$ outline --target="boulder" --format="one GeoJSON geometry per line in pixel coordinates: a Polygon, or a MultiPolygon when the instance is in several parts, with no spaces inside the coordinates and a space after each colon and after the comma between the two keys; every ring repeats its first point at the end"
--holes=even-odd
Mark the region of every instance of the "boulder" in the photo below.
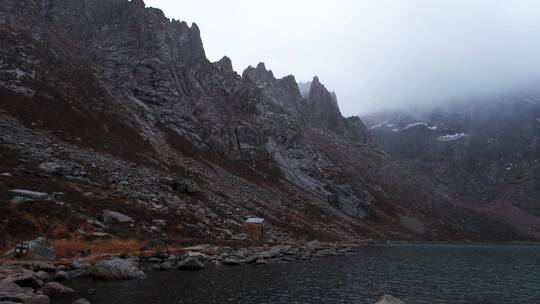
{"type": "Polygon", "coordinates": [[[252,264],[256,262],[259,258],[258,255],[253,255],[248,257],[243,261],[247,264],[252,264]]]}
{"type": "Polygon", "coordinates": [[[386,295],[379,299],[379,301],[375,304],[405,304],[401,300],[390,295],[386,295]]]}
{"type": "Polygon", "coordinates": [[[44,238],[41,237],[34,240],[26,242],[30,255],[35,259],[42,259],[50,261],[55,261],[56,257],[54,249],[50,243],[44,238]]]}
{"type": "Polygon", "coordinates": [[[194,257],[190,257],[182,261],[177,264],[177,269],[180,270],[198,270],[203,269],[206,267],[205,266],[199,259],[194,257]]]}
{"type": "Polygon", "coordinates": [[[160,269],[161,270],[165,270],[163,271],[170,270],[173,268],[173,267],[171,263],[167,261],[168,262],[165,262],[159,265],[160,269]]]}
{"type": "Polygon", "coordinates": [[[88,276],[90,272],[88,269],[75,269],[66,272],[69,278],[70,279],[74,279],[76,278],[88,276]]]}
{"type": "Polygon", "coordinates": [[[181,193],[189,194],[190,195],[197,194],[199,191],[198,187],[193,183],[193,182],[178,178],[177,178],[172,181],[171,181],[170,185],[172,189],[177,191],[181,193]]]}
{"type": "Polygon", "coordinates": [[[72,170],[72,168],[67,166],[58,164],[53,162],[46,162],[41,164],[40,164],[38,168],[44,173],[48,175],[54,175],[61,176],[70,175],[72,170]]]}
{"type": "Polygon", "coordinates": [[[60,271],[56,273],[53,278],[53,281],[57,282],[61,282],[66,281],[69,279],[69,276],[67,272],[63,271],[60,271]]]}
{"type": "Polygon", "coordinates": [[[46,284],[45,284],[41,290],[43,293],[51,298],[58,298],[62,296],[68,295],[74,292],[74,290],[63,285],[57,282],[50,282],[46,284]]]}
{"type": "Polygon", "coordinates": [[[9,192],[12,196],[16,197],[16,196],[40,200],[44,200],[49,198],[49,194],[47,193],[35,191],[19,189],[14,189],[16,190],[10,190],[9,192]]]}
{"type": "Polygon", "coordinates": [[[242,264],[244,261],[242,259],[234,257],[227,257],[221,262],[225,265],[233,266],[242,264]]]}
{"type": "Polygon", "coordinates": [[[80,299],[72,303],[73,304],[90,304],[90,302],[86,299],[82,298],[84,299],[80,299]]]}
{"type": "Polygon", "coordinates": [[[200,245],[184,248],[189,252],[198,252],[203,253],[210,256],[210,255],[214,255],[219,251],[219,247],[217,247],[213,245],[207,244],[202,244],[204,245],[200,245]]]}
{"type": "Polygon", "coordinates": [[[43,271],[39,271],[36,273],[36,277],[40,280],[44,281],[48,280],[49,276],[49,274],[47,272],[43,271]]]}
{"type": "Polygon", "coordinates": [[[124,214],[114,211],[109,210],[105,210],[103,213],[103,219],[105,224],[116,223],[125,224],[134,222],[133,218],[130,217],[124,214]]]}
{"type": "Polygon", "coordinates": [[[49,296],[43,294],[39,294],[32,297],[30,304],[48,304],[50,303],[50,299],[49,296]]]}
{"type": "Polygon", "coordinates": [[[321,249],[323,250],[319,250],[315,255],[315,256],[320,257],[328,257],[336,255],[336,252],[334,250],[330,249],[321,249]]]}
{"type": "Polygon", "coordinates": [[[91,268],[91,264],[78,260],[76,260],[71,263],[71,268],[74,269],[87,269],[91,268]]]}
{"type": "Polygon", "coordinates": [[[33,289],[37,289],[41,286],[39,282],[39,278],[31,271],[25,271],[12,278],[13,282],[19,286],[22,287],[28,287],[33,289]]]}
{"type": "Polygon", "coordinates": [[[143,272],[133,260],[129,260],[125,259],[116,258],[111,260],[99,262],[92,268],[90,273],[93,278],[99,280],[114,280],[137,279],[145,279],[146,277],[145,273],[143,272]]]}

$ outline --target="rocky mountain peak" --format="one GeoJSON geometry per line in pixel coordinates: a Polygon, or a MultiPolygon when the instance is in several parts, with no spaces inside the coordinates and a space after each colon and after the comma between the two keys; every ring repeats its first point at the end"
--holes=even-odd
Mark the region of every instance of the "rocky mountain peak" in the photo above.
{"type": "Polygon", "coordinates": [[[145,0],[131,0],[131,4],[135,6],[136,7],[141,8],[145,8],[146,6],[145,2],[143,1],[145,0]]]}
{"type": "Polygon", "coordinates": [[[269,82],[276,80],[272,71],[267,69],[264,63],[260,62],[257,66],[256,68],[250,66],[244,71],[243,76],[245,78],[249,79],[258,85],[262,85],[269,82]]]}
{"type": "Polygon", "coordinates": [[[223,57],[223,58],[216,62],[215,61],[215,65],[219,67],[221,69],[228,72],[234,72],[232,62],[230,58],[226,56],[223,57]]]}
{"type": "Polygon", "coordinates": [[[311,82],[309,92],[307,96],[307,102],[309,109],[328,126],[335,131],[342,132],[344,127],[343,118],[338,105],[336,94],[327,90],[325,86],[319,80],[318,76],[315,76],[311,82]]]}

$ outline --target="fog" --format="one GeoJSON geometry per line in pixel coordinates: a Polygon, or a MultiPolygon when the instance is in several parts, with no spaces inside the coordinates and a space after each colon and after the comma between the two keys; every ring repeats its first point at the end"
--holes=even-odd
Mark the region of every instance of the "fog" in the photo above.
{"type": "Polygon", "coordinates": [[[533,87],[540,83],[540,1],[528,0],[450,0],[446,1],[420,0],[397,1],[393,0],[272,0],[231,0],[227,1],[211,0],[146,0],[147,6],[162,8],[168,17],[198,23],[209,59],[215,61],[226,55],[232,59],[235,69],[240,73],[248,66],[262,61],[280,77],[293,74],[298,81],[306,81],[317,75],[328,88],[336,91],[342,112],[347,115],[416,105],[433,105],[476,98],[485,98],[533,87]]]}

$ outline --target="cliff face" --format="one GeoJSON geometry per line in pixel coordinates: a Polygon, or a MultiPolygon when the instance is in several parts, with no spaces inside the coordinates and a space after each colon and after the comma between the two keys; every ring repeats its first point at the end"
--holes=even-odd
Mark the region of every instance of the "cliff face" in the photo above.
{"type": "MultiPolygon", "coordinates": [[[[159,233],[170,238],[190,237],[227,239],[240,232],[239,223],[248,215],[255,214],[267,218],[270,239],[283,240],[292,238],[347,239],[368,237],[405,239],[514,239],[520,237],[494,221],[480,217],[473,211],[456,208],[447,198],[426,188],[389,159],[373,142],[359,117],[343,118],[334,95],[314,77],[307,95],[303,97],[293,75],[278,80],[263,64],[248,68],[241,77],[233,70],[229,57],[212,64],[206,58],[198,27],[166,18],[160,10],[146,7],[142,1],[112,0],[4,0],[0,5],[0,66],[1,153],[6,161],[1,164],[0,171],[13,173],[0,179],[3,200],[11,200],[8,190],[15,187],[47,192],[64,192],[57,214],[59,223],[98,220],[104,209],[123,211],[137,220],[130,233],[153,235],[152,220],[163,218],[169,223],[159,233]],[[40,173],[39,165],[44,162],[60,163],[72,168],[82,168],[83,176],[68,174],[52,177],[40,173]]],[[[4,205],[2,215],[8,222],[31,212],[34,218],[54,218],[50,210],[21,210],[4,205]]],[[[24,216],[30,234],[55,232],[24,216]]],[[[83,229],[121,233],[109,227],[95,226],[83,229]]]]}

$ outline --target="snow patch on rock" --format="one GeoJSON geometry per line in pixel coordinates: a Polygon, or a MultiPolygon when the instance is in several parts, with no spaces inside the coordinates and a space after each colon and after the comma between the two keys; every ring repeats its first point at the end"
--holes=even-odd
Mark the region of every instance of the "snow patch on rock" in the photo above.
{"type": "Polygon", "coordinates": [[[464,133],[458,133],[454,134],[449,134],[441,136],[438,137],[437,140],[442,142],[446,142],[453,141],[460,139],[466,136],[468,136],[464,133]]]}

